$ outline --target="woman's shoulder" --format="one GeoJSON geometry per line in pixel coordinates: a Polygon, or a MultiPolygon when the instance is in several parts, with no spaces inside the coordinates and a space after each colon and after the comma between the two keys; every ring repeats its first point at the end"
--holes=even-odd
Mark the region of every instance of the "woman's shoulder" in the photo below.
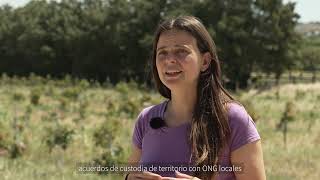
{"type": "Polygon", "coordinates": [[[166,103],[166,101],[163,102],[159,104],[153,105],[143,108],[143,109],[139,114],[135,122],[135,126],[132,139],[134,143],[138,147],[141,149],[142,147],[142,140],[144,136],[150,129],[150,120],[154,117],[162,117],[162,114],[164,110],[166,103]]]}
{"type": "Polygon", "coordinates": [[[227,113],[229,124],[231,129],[234,128],[236,127],[234,126],[248,126],[249,124],[253,124],[255,127],[255,124],[251,117],[248,113],[243,105],[238,102],[230,102],[232,103],[228,103],[228,109],[227,113]]]}
{"type": "Polygon", "coordinates": [[[139,113],[144,116],[156,115],[160,115],[163,109],[166,102],[167,101],[164,101],[158,104],[151,105],[143,108],[141,112],[139,113]]]}
{"type": "Polygon", "coordinates": [[[228,104],[228,115],[229,125],[231,133],[231,151],[235,150],[243,145],[254,141],[260,139],[259,133],[258,133],[255,122],[253,121],[251,117],[247,112],[244,106],[237,102],[233,102],[228,104]]]}
{"type": "Polygon", "coordinates": [[[147,121],[147,120],[152,118],[155,117],[162,117],[162,114],[163,112],[167,101],[164,101],[158,104],[148,106],[143,108],[139,114],[138,117],[137,121],[147,121]]]}
{"type": "Polygon", "coordinates": [[[245,108],[241,103],[237,102],[229,102],[227,105],[227,112],[229,120],[237,119],[241,118],[240,119],[244,117],[248,116],[248,114],[245,108]]]}

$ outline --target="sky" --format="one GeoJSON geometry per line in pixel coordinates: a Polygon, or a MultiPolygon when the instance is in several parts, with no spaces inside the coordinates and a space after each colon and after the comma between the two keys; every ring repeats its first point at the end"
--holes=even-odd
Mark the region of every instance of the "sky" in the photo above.
{"type": "MultiPolygon", "coordinates": [[[[296,11],[300,16],[299,22],[305,23],[307,22],[316,21],[320,22],[320,0],[283,0],[283,2],[296,2],[296,11]]],[[[29,2],[31,0],[0,0],[0,6],[8,3],[12,6],[17,7],[22,6],[29,2]]]]}

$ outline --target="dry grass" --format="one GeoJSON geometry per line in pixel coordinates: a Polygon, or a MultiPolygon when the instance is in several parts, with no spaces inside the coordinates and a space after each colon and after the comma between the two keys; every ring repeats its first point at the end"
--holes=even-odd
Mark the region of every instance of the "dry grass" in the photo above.
{"type": "MultiPolygon", "coordinates": [[[[105,149],[94,145],[93,134],[102,124],[113,120],[120,121],[121,129],[112,143],[121,144],[125,158],[128,156],[131,139],[131,135],[135,118],[145,105],[160,103],[163,99],[156,92],[146,92],[124,84],[111,88],[96,87],[82,88],[77,101],[67,100],[67,105],[62,110],[59,98],[63,97],[62,93],[66,87],[62,87],[54,84],[37,84],[33,86],[26,85],[27,83],[16,80],[14,84],[1,82],[0,93],[0,121],[8,130],[13,131],[13,119],[17,118],[23,129],[16,140],[25,143],[26,149],[20,157],[13,159],[7,156],[0,156],[0,172],[2,179],[14,180],[25,179],[121,179],[121,177],[109,176],[102,176],[94,174],[77,174],[76,163],[89,161],[99,156],[105,149]],[[47,133],[46,128],[54,125],[57,121],[75,130],[71,143],[66,150],[56,147],[50,153],[44,139],[47,133]],[[30,105],[30,93],[36,87],[42,88],[39,105],[30,105]],[[79,119],[80,102],[86,102],[85,117],[79,119]],[[12,97],[15,92],[24,95],[24,100],[13,102],[12,97]],[[29,120],[22,120],[21,116],[25,115],[28,107],[32,109],[29,120]],[[133,104],[130,111],[124,111],[123,107],[130,102],[133,104]],[[58,113],[56,120],[48,118],[52,112],[58,113]]],[[[301,84],[281,86],[279,90],[280,98],[276,98],[276,88],[260,92],[253,90],[239,94],[240,100],[250,100],[253,107],[258,116],[257,127],[262,138],[265,164],[268,179],[315,179],[320,177],[320,162],[319,146],[320,142],[320,112],[319,108],[320,96],[320,84],[301,84]],[[297,112],[295,121],[289,123],[288,142],[285,148],[281,131],[276,131],[276,125],[280,120],[287,101],[293,101],[297,112]],[[310,115],[311,110],[315,112],[315,116],[311,120],[310,115]]]]}

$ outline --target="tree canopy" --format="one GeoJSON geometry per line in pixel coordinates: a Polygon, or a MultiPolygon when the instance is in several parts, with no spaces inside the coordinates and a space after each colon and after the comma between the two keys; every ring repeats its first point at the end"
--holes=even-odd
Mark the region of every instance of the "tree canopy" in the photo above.
{"type": "Polygon", "coordinates": [[[245,87],[252,71],[261,71],[280,75],[284,70],[290,68],[295,64],[296,46],[299,36],[293,31],[299,17],[294,10],[296,4],[292,3],[283,4],[282,0],[185,0],[156,0],[152,1],[144,0],[63,0],[59,2],[40,0],[32,0],[23,7],[13,8],[7,5],[0,7],[0,73],[4,72],[10,75],[27,75],[32,72],[41,75],[49,75],[59,77],[69,74],[75,77],[95,79],[101,81],[108,79],[113,83],[123,80],[136,79],[139,83],[151,80],[145,75],[148,70],[147,66],[151,51],[153,35],[157,24],[166,17],[182,15],[192,15],[201,19],[211,34],[218,48],[218,52],[224,72],[224,79],[232,86],[245,87]]]}

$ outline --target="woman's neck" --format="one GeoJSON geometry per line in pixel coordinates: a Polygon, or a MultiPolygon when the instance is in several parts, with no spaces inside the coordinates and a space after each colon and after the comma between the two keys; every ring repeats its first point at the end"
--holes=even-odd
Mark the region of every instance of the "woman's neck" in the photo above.
{"type": "Polygon", "coordinates": [[[172,124],[179,124],[187,122],[191,122],[192,117],[195,104],[196,104],[196,92],[195,90],[191,91],[191,89],[190,89],[180,92],[176,92],[172,91],[171,94],[171,101],[169,101],[167,108],[167,117],[168,117],[167,121],[171,123],[172,124]]]}

